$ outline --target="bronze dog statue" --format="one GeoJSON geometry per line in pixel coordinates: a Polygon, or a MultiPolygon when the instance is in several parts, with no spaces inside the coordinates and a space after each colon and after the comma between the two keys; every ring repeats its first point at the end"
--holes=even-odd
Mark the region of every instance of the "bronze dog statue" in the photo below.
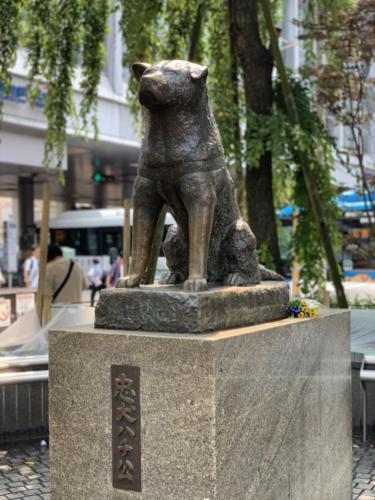
{"type": "Polygon", "coordinates": [[[209,105],[206,87],[207,67],[185,61],[161,61],[156,64],[137,63],[133,65],[133,71],[139,83],[139,99],[145,110],[145,130],[134,191],[133,244],[129,276],[119,280],[117,287],[134,287],[140,285],[147,267],[148,257],[159,213],[165,203],[178,224],[170,227],[163,247],[170,272],[164,283],[175,284],[183,282],[186,291],[202,291],[207,289],[207,282],[221,284],[242,286],[256,284],[262,279],[283,279],[282,277],[258,264],[255,237],[248,225],[241,219],[234,191],[234,184],[226,168],[223,148],[219,132],[209,105]]]}

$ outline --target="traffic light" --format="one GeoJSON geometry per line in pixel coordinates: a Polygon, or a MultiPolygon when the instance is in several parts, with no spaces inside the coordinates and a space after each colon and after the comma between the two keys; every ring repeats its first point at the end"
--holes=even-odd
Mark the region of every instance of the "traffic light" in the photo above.
{"type": "Polygon", "coordinates": [[[95,183],[102,184],[108,182],[114,182],[115,180],[115,176],[111,175],[107,175],[100,172],[97,172],[93,174],[92,179],[95,183]]]}
{"type": "Polygon", "coordinates": [[[96,183],[104,183],[105,181],[104,176],[101,172],[97,172],[92,176],[92,180],[96,183]]]}
{"type": "Polygon", "coordinates": [[[104,162],[99,154],[94,154],[91,160],[91,164],[93,168],[93,174],[91,178],[93,182],[99,184],[103,184],[109,182],[115,182],[115,175],[109,175],[102,173],[106,166],[110,166],[108,163],[104,162]]]}

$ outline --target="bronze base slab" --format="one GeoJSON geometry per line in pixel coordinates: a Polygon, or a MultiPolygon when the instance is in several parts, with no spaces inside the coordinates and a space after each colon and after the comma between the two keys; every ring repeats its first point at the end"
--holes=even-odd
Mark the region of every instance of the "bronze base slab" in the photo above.
{"type": "Polygon", "coordinates": [[[170,332],[179,333],[198,333],[262,323],[285,318],[287,305],[289,298],[289,289],[286,283],[269,281],[250,287],[227,287],[211,286],[207,292],[185,292],[181,286],[161,285],[148,285],[137,288],[114,288],[101,291],[95,313],[95,328],[170,332]]]}

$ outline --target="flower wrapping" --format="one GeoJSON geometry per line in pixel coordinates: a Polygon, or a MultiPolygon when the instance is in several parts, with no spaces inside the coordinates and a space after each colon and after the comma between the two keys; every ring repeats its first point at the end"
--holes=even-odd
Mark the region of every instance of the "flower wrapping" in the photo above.
{"type": "Polygon", "coordinates": [[[314,318],[318,316],[318,307],[317,303],[311,300],[307,299],[303,299],[296,297],[291,299],[287,307],[288,316],[295,318],[314,318]]]}

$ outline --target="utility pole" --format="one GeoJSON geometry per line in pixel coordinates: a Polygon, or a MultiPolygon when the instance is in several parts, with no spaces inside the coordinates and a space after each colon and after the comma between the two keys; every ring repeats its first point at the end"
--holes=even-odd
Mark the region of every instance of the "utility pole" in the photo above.
{"type": "Polygon", "coordinates": [[[124,276],[127,276],[129,272],[129,268],[131,249],[130,243],[131,241],[131,232],[130,217],[130,213],[132,201],[131,199],[124,199],[124,214],[123,237],[123,252],[124,272],[124,276]]]}
{"type": "Polygon", "coordinates": [[[46,272],[49,228],[49,213],[51,190],[51,186],[48,181],[43,184],[43,195],[42,216],[40,236],[40,246],[39,269],[39,277],[36,304],[36,310],[41,326],[44,322],[43,319],[44,317],[48,319],[49,315],[49,311],[44,310],[49,306],[44,303],[45,293],[46,272]]]}

